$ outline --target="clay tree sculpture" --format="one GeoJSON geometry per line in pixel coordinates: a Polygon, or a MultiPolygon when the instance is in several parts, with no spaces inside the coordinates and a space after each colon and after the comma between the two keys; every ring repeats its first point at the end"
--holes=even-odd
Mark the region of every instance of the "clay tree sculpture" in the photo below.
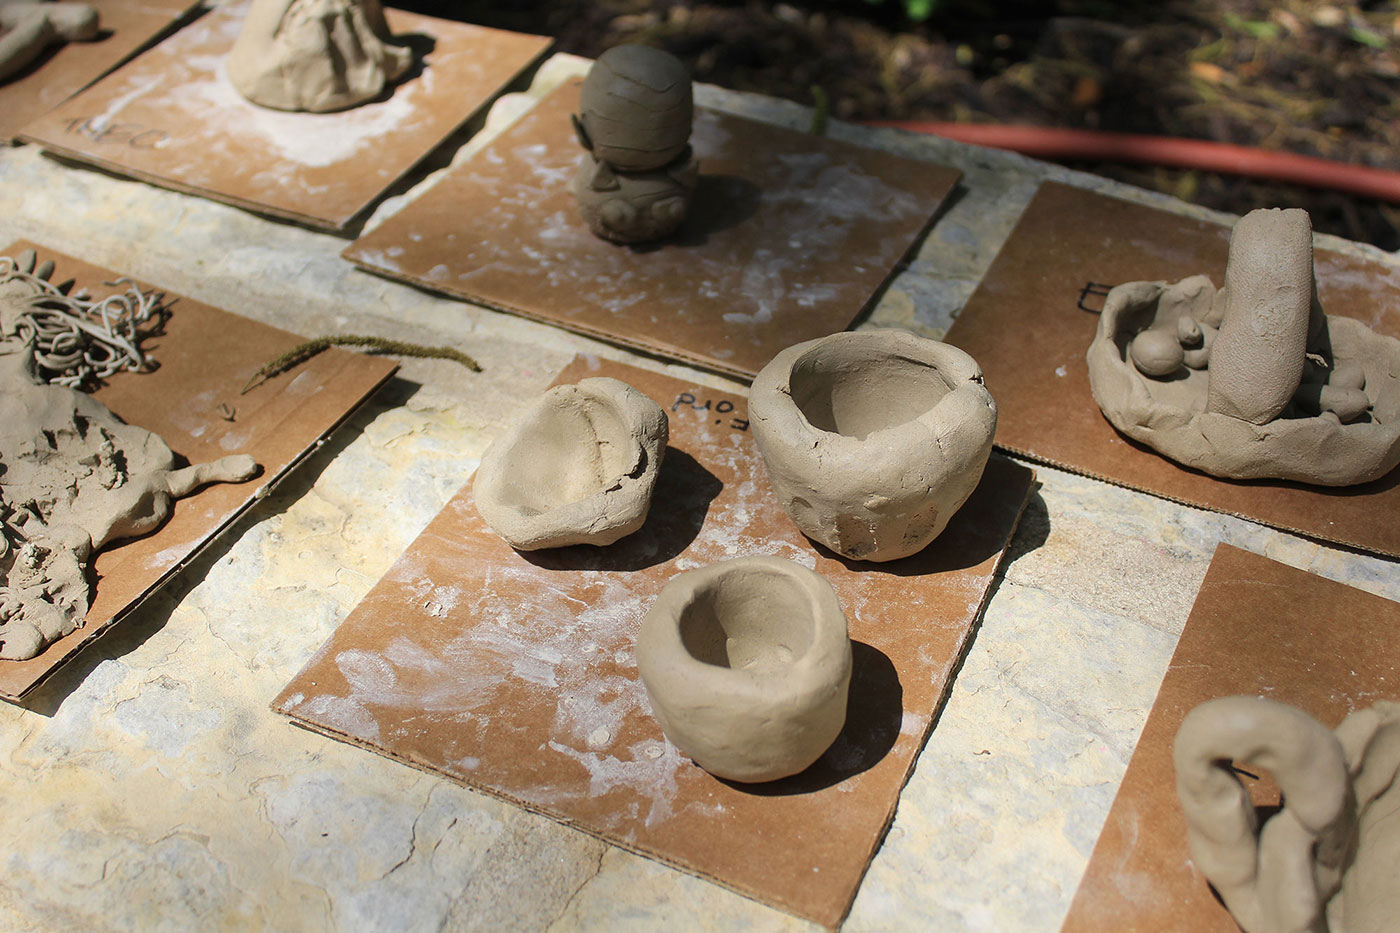
{"type": "Polygon", "coordinates": [[[876,561],[895,560],[919,552],[937,536],[978,485],[990,453],[996,422],[996,407],[976,362],[962,350],[897,329],[845,332],[794,345],[779,353],[755,378],[749,395],[752,429],[775,493],[792,519],[805,534],[848,558],[876,561]]]}
{"type": "Polygon", "coordinates": [[[665,587],[645,615],[637,641],[637,665],[655,715],[667,739],[701,767],[718,777],[741,782],[765,782],[798,773],[812,765],[836,739],[845,722],[852,658],[846,620],[831,585],[815,571],[777,557],[749,557],[725,561],[675,576],[665,587]]]}
{"type": "Polygon", "coordinates": [[[514,548],[524,551],[580,544],[607,545],[640,529],[645,521],[668,440],[668,416],[654,401],[624,382],[606,377],[596,377],[549,389],[484,453],[473,483],[478,511],[490,527],[514,548]]]}
{"type": "Polygon", "coordinates": [[[590,68],[580,92],[580,112],[572,117],[577,136],[586,151],[572,186],[582,217],[596,236],[619,243],[636,243],[662,238],[680,227],[698,179],[698,165],[689,145],[693,116],[692,84],[683,64],[666,52],[644,46],[624,45],[606,50],[590,68]]]}
{"type": "Polygon", "coordinates": [[[92,5],[74,2],[38,2],[34,0],[0,0],[0,83],[8,80],[36,60],[49,46],[68,41],[89,41],[97,38],[99,31],[99,14],[92,5]]]}
{"type": "Polygon", "coordinates": [[[1174,282],[1132,282],[1110,290],[1087,358],[1092,392],[1105,416],[1119,431],[1180,463],[1226,479],[1277,478],[1331,486],[1351,485],[1380,478],[1400,463],[1400,340],[1377,334],[1355,319],[1324,314],[1314,280],[1311,225],[1305,210],[1255,210],[1240,220],[1233,229],[1224,284],[1219,289],[1203,274],[1174,282]]]}
{"type": "Polygon", "coordinates": [[[347,109],[374,99],[408,70],[414,58],[409,48],[393,45],[380,0],[254,0],[227,61],[228,74],[235,88],[251,102],[269,108],[287,111],[329,112],[347,109]]]}
{"type": "Polygon", "coordinates": [[[1178,792],[1186,818],[1191,857],[1246,933],[1376,933],[1396,929],[1400,903],[1400,704],[1384,701],[1350,714],[1333,732],[1295,707],[1258,697],[1234,696],[1207,701],[1188,713],[1175,739],[1174,755],[1178,792]],[[1283,792],[1283,806],[1263,824],[1231,764],[1266,767],[1283,792]]]}

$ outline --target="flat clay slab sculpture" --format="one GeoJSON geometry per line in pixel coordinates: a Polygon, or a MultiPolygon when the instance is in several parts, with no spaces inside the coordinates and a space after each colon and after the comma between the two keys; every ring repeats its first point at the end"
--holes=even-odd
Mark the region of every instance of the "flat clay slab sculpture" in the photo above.
{"type": "MultiPolygon", "coordinates": [[[[1201,300],[1202,276],[1224,284],[1231,229],[1060,184],[1042,186],[945,339],[976,358],[998,406],[997,445],[1027,457],[1172,499],[1377,553],[1400,557],[1400,524],[1388,518],[1400,511],[1400,474],[1395,470],[1372,482],[1336,489],[1284,480],[1226,480],[1185,467],[1115,429],[1101,411],[1092,391],[1085,350],[1093,341],[1110,287],[1135,282],[1175,283],[1163,311],[1201,300]]],[[[1340,334],[1359,323],[1377,336],[1400,338],[1400,268],[1320,250],[1314,256],[1318,298],[1330,328],[1340,334]]],[[[1165,393],[1204,379],[1206,373],[1193,370],[1152,388],[1165,393]]],[[[1191,418],[1163,413],[1147,420],[1159,434],[1191,418]]],[[[1139,411],[1159,410],[1143,390],[1139,411]]],[[[1321,434],[1349,432],[1362,425],[1335,425],[1321,434]]]]}
{"type": "MultiPolygon", "coordinates": [[[[116,67],[155,39],[190,10],[194,4],[181,0],[144,0],[140,4],[124,0],[87,0],[83,5],[96,11],[98,24],[96,34],[88,41],[48,43],[40,54],[21,69],[0,80],[0,142],[10,141],[24,126],[116,67]]],[[[26,0],[12,4],[19,7],[26,0]]],[[[1,42],[9,35],[0,35],[1,42]]]]}
{"type": "MultiPolygon", "coordinates": [[[[1400,680],[1399,604],[1223,544],[1218,547],[1062,929],[1078,933],[1102,930],[1181,933],[1233,933],[1240,928],[1207,880],[1215,877],[1228,904],[1246,903],[1249,891],[1276,894],[1272,872],[1298,869],[1284,884],[1294,907],[1318,900],[1308,856],[1316,839],[1302,842],[1292,833],[1324,835],[1334,801],[1322,788],[1337,789],[1319,758],[1337,752],[1326,727],[1336,726],[1346,764],[1364,769],[1353,774],[1361,847],[1379,848],[1380,862],[1351,860],[1360,870],[1343,888],[1385,893],[1376,906],[1392,905],[1382,926],[1334,926],[1332,933],[1394,928],[1395,864],[1394,840],[1395,792],[1385,789],[1397,766],[1396,736],[1391,703],[1400,680]],[[1206,703],[1242,696],[1297,708],[1281,715],[1274,705],[1232,713],[1220,730],[1219,713],[1210,713],[1205,743],[1198,732],[1173,751],[1188,715],[1206,703]],[[1281,788],[1289,794],[1282,811],[1268,818],[1257,840],[1261,862],[1250,862],[1257,839],[1247,819],[1279,810],[1281,788]],[[1202,848],[1188,842],[1191,824],[1211,837],[1202,848]],[[1217,761],[1233,757],[1239,767],[1232,772],[1202,760],[1202,754],[1217,761]],[[1189,823],[1178,797],[1179,780],[1191,798],[1189,823]],[[1305,737],[1302,745],[1282,735],[1289,725],[1305,737]],[[1386,793],[1381,803],[1365,802],[1386,793]]],[[[1317,854],[1323,883],[1345,857],[1324,847],[1317,854]]],[[[1250,933],[1261,933],[1251,918],[1239,915],[1250,933]]]]}
{"type": "Polygon", "coordinates": [[[701,108],[696,110],[690,145],[701,172],[685,223],[669,238],[633,248],[596,237],[579,213],[571,185],[586,154],[575,139],[570,117],[579,111],[580,83],[562,84],[476,156],[450,169],[429,195],[411,202],[348,248],[343,255],[366,270],[611,341],[748,378],[790,344],[845,330],[916,243],[960,175],[954,170],[701,108]]]}
{"type": "Polygon", "coordinates": [[[601,376],[619,379],[656,401],[670,416],[669,444],[644,527],[611,545],[515,552],[484,523],[467,486],[452,500],[272,704],[312,729],[428,769],[829,927],[840,923],[892,815],[898,794],[939,708],[1029,491],[1031,471],[1001,457],[992,457],[978,489],[934,544],[914,557],[881,565],[852,565],[813,545],[791,525],[764,479],[744,397],[596,358],[579,358],[559,376],[558,385],[601,376]],[[799,775],[757,785],[724,781],[709,774],[664,739],[639,675],[635,642],[647,611],[677,575],[733,558],[764,556],[814,570],[829,583],[849,623],[852,670],[844,725],[828,750],[799,775]]]}
{"type": "MultiPolygon", "coordinates": [[[[244,395],[238,394],[256,369],[301,342],[303,338],[179,296],[166,296],[175,304],[153,356],[159,368],[147,373],[117,372],[91,395],[135,431],[161,438],[164,446],[196,465],[232,454],[248,455],[263,468],[257,482],[208,486],[197,495],[174,502],[167,522],[147,536],[119,542],[98,552],[93,563],[94,587],[84,626],[57,640],[30,661],[0,661],[0,699],[20,700],[82,648],[118,622],[180,569],[218,532],[253,503],[394,372],[391,361],[338,350],[322,354],[244,395]]],[[[56,262],[55,280],[71,278],[94,294],[106,294],[119,274],[31,244],[15,243],[0,252],[15,257],[26,249],[37,249],[40,259],[56,262]]]]}
{"type": "Polygon", "coordinates": [[[58,154],[141,180],[333,232],[344,229],[405,174],[545,52],[551,40],[391,10],[386,11],[387,28],[399,46],[419,50],[420,65],[375,99],[335,113],[282,112],[247,101],[230,78],[230,53],[243,30],[248,3],[212,9],[153,48],[25,128],[21,137],[58,154]]]}

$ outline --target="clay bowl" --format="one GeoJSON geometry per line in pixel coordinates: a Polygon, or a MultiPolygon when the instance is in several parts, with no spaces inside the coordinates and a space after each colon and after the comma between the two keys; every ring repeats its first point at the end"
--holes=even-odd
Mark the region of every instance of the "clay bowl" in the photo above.
{"type": "Polygon", "coordinates": [[[484,454],[473,484],[477,508],[488,525],[518,551],[580,544],[607,545],[639,529],[644,524],[668,439],[668,417],[654,401],[618,379],[597,377],[547,390],[484,454]]]}
{"type": "Polygon", "coordinates": [[[725,561],[678,575],[668,583],[644,617],[637,643],[638,668],[654,712],[667,738],[701,767],[719,777],[742,782],[769,781],[804,771],[832,744],[844,725],[852,661],[846,621],[831,585],[812,570],[776,557],[752,557],[725,561]]]}
{"type": "Polygon", "coordinates": [[[848,558],[885,562],[913,554],[930,544],[978,485],[991,449],[997,410],[976,362],[960,349],[901,330],[884,329],[865,332],[845,332],[791,346],[777,355],[756,377],[749,396],[752,428],[773,487],[788,514],[805,534],[848,558]]]}

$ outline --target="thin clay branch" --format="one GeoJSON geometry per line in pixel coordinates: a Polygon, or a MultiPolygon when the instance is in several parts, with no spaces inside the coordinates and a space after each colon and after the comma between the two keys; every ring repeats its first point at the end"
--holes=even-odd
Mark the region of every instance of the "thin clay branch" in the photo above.
{"type": "Polygon", "coordinates": [[[472,357],[453,348],[441,346],[427,346],[372,336],[358,335],[335,335],[316,338],[294,347],[257,370],[244,386],[240,394],[245,394],[257,385],[298,365],[333,346],[352,346],[365,348],[369,351],[416,358],[434,358],[455,361],[474,372],[481,372],[481,367],[472,357]]]}

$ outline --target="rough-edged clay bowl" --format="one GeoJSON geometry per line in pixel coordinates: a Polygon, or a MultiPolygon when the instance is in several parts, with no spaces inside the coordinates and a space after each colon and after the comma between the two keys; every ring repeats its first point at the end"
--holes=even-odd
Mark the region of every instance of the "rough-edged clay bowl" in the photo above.
{"type": "Polygon", "coordinates": [[[676,576],[667,584],[646,614],[637,641],[638,668],[654,712],[667,738],[701,767],[719,777],[742,782],[763,782],[799,773],[814,763],[836,738],[844,725],[852,661],[846,621],[831,585],[816,572],[778,557],[751,557],[725,561],[676,576]]]}
{"type": "Polygon", "coordinates": [[[668,417],[654,401],[625,383],[608,377],[595,377],[548,390],[484,453],[473,484],[477,508],[489,526],[518,551],[581,544],[608,545],[637,530],[644,524],[668,439],[668,417]]]}
{"type": "Polygon", "coordinates": [[[996,424],[996,407],[976,362],[960,349],[898,329],[842,333],[794,345],[779,353],[757,376],[749,393],[752,429],[773,487],[788,514],[805,534],[846,557],[875,561],[895,560],[927,547],[976,488],[990,453],[996,424]]]}
{"type": "Polygon", "coordinates": [[[1378,479],[1400,464],[1400,340],[1375,333],[1355,319],[1330,315],[1325,318],[1335,359],[1359,362],[1366,375],[1365,393],[1372,406],[1369,419],[1344,425],[1332,416],[1280,417],[1262,426],[1221,413],[1205,411],[1209,371],[1186,371],[1177,379],[1161,380],[1144,376],[1134,367],[1127,349],[1133,337],[1157,319],[1160,299],[1170,286],[1163,282],[1135,282],[1118,286],[1109,292],[1087,358],[1091,389],[1104,415],[1116,429],[1181,464],[1219,477],[1240,479],[1275,478],[1329,486],[1352,485],[1378,479]]]}

